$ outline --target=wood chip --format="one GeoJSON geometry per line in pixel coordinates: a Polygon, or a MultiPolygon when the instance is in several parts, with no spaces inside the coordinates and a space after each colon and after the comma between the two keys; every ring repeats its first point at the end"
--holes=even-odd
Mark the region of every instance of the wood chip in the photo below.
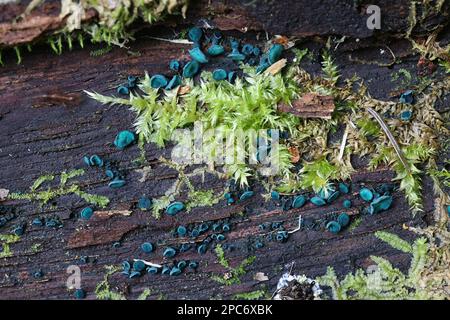
{"type": "Polygon", "coordinates": [[[9,190],[0,188],[0,201],[2,201],[6,200],[6,199],[9,194],[9,190]]]}
{"type": "Polygon", "coordinates": [[[95,214],[96,216],[101,218],[105,217],[109,217],[115,215],[130,216],[132,212],[129,210],[109,210],[107,211],[95,211],[95,214]]]}
{"type": "Polygon", "coordinates": [[[183,95],[189,93],[191,91],[191,87],[189,86],[180,86],[178,90],[178,95],[183,95]]]}
{"type": "Polygon", "coordinates": [[[334,99],[332,96],[326,96],[320,95],[316,93],[307,93],[299,99],[292,102],[292,106],[287,105],[282,103],[283,104],[278,105],[278,110],[282,112],[287,112],[300,117],[305,118],[314,118],[331,119],[331,116],[335,108],[334,99]]]}
{"type": "Polygon", "coordinates": [[[287,63],[287,59],[282,59],[273,64],[268,68],[265,71],[266,75],[267,74],[271,73],[270,74],[274,75],[281,71],[286,65],[287,63]]]}
{"type": "Polygon", "coordinates": [[[254,280],[262,282],[263,281],[267,281],[270,279],[262,272],[257,272],[254,277],[254,280]]]}

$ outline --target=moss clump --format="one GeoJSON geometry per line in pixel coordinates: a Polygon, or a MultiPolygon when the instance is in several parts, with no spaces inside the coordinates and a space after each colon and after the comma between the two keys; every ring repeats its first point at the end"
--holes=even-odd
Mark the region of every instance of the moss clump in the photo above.
{"type": "Polygon", "coordinates": [[[217,245],[215,249],[218,261],[223,267],[227,269],[227,272],[223,275],[213,275],[211,278],[215,281],[223,285],[229,286],[235,284],[241,283],[240,278],[247,273],[245,268],[252,264],[257,257],[253,256],[248,257],[241,262],[237,267],[233,268],[230,265],[228,261],[225,257],[224,251],[221,245],[217,245]]]}
{"type": "MultiPolygon", "coordinates": [[[[403,274],[400,270],[392,266],[390,262],[383,258],[375,256],[371,256],[372,261],[376,263],[376,267],[370,271],[357,270],[355,274],[347,274],[342,281],[339,281],[333,269],[329,267],[325,275],[316,279],[320,284],[331,287],[334,299],[428,299],[445,299],[447,296],[444,289],[450,284],[448,275],[442,274],[434,274],[434,279],[430,278],[424,276],[433,262],[432,254],[426,238],[422,237],[418,238],[412,245],[395,235],[384,232],[377,232],[376,236],[389,244],[393,247],[399,250],[412,255],[411,265],[407,274],[403,274]]],[[[448,248],[440,248],[441,254],[448,254],[448,248]]]]}
{"type": "Polygon", "coordinates": [[[106,272],[102,281],[98,283],[95,289],[95,292],[97,299],[102,300],[126,300],[125,296],[122,294],[111,290],[110,287],[109,281],[109,277],[120,270],[120,268],[115,266],[105,266],[106,272]]]}
{"type": "Polygon", "coordinates": [[[0,234],[0,245],[2,249],[0,253],[0,258],[4,258],[11,257],[13,254],[12,249],[11,251],[10,244],[17,243],[20,239],[20,237],[16,235],[4,235],[0,234]]]}
{"type": "Polygon", "coordinates": [[[18,200],[38,201],[42,207],[52,200],[65,195],[74,194],[80,197],[89,203],[104,208],[109,204],[109,200],[106,196],[94,195],[83,191],[79,185],[75,184],[68,184],[68,181],[84,174],[84,170],[79,169],[66,172],[62,172],[60,175],[60,182],[58,187],[49,187],[45,190],[41,190],[44,183],[53,181],[56,177],[53,175],[44,175],[36,179],[30,188],[31,192],[27,193],[12,193],[9,195],[9,199],[18,200]]]}

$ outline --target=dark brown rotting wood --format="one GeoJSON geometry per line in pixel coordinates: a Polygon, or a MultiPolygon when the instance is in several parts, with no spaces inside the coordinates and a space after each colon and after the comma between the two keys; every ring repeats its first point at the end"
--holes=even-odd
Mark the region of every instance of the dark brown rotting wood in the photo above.
{"type": "MultiPolygon", "coordinates": [[[[396,193],[393,206],[389,211],[375,216],[364,216],[360,225],[352,231],[345,231],[337,235],[322,231],[304,230],[291,235],[287,243],[267,242],[264,248],[256,251],[251,247],[252,238],[259,236],[255,231],[259,223],[285,219],[287,230],[295,229],[299,215],[316,219],[329,212],[342,210],[339,200],[329,206],[317,208],[310,204],[298,210],[277,214],[265,214],[274,210],[270,201],[266,202],[258,195],[265,190],[257,190],[257,195],[244,205],[251,209],[243,218],[236,214],[244,209],[239,205],[226,206],[225,200],[211,208],[196,208],[173,217],[163,214],[160,220],[153,219],[150,212],[141,212],[133,208],[131,216],[114,216],[98,223],[100,236],[112,231],[118,235],[99,244],[69,248],[68,243],[82,225],[94,225],[79,220],[77,214],[86,202],[71,196],[56,200],[56,208],[39,209],[37,204],[24,201],[7,201],[7,205],[16,205],[21,212],[21,216],[1,229],[0,233],[7,233],[14,223],[22,219],[28,224],[26,232],[19,242],[11,246],[14,256],[0,261],[0,271],[6,277],[0,277],[0,295],[6,299],[63,299],[72,298],[65,287],[67,265],[80,265],[83,277],[83,287],[88,293],[88,298],[93,299],[96,284],[102,280],[105,272],[104,265],[119,265],[123,260],[137,258],[158,262],[168,261],[161,258],[164,246],[172,240],[170,232],[180,224],[207,222],[231,218],[232,229],[225,242],[236,245],[236,249],[225,253],[233,267],[250,255],[256,255],[256,260],[242,279],[242,285],[224,287],[210,279],[211,273],[222,274],[226,271],[218,262],[212,246],[205,255],[200,255],[194,250],[181,254],[176,258],[197,260],[200,264],[198,272],[188,272],[179,277],[147,276],[130,280],[117,273],[111,277],[112,288],[127,286],[131,289],[128,298],[135,298],[147,287],[154,291],[153,299],[162,293],[169,298],[206,299],[215,297],[230,298],[236,293],[258,289],[253,277],[256,272],[263,272],[270,277],[266,283],[269,291],[273,291],[285,265],[295,261],[293,272],[311,277],[324,274],[327,266],[332,265],[339,276],[370,264],[369,255],[379,255],[385,257],[402,270],[408,270],[411,255],[400,253],[379,240],[372,234],[380,229],[396,233],[409,241],[414,236],[402,228],[402,224],[423,223],[421,214],[413,218],[401,193],[396,193]],[[63,217],[64,227],[56,230],[29,225],[34,217],[59,214],[63,217]],[[142,254],[139,247],[144,241],[163,241],[150,257],[142,254]],[[20,276],[24,272],[29,272],[40,267],[45,275],[42,281],[20,276]],[[97,263],[81,264],[78,258],[83,255],[97,258],[97,263]],[[41,250],[31,255],[30,248],[37,243],[42,245],[41,250]],[[113,248],[112,243],[121,236],[121,247],[113,248]]],[[[135,114],[122,106],[103,106],[87,98],[74,107],[59,105],[32,108],[33,99],[56,88],[64,92],[78,92],[83,89],[109,94],[115,94],[108,84],[119,82],[129,73],[138,71],[141,76],[146,69],[150,74],[167,72],[167,61],[179,55],[185,46],[139,38],[130,49],[141,52],[141,56],[130,58],[125,51],[116,48],[104,56],[96,58],[88,55],[93,46],[56,56],[45,48],[34,50],[24,60],[22,66],[8,64],[0,70],[0,113],[5,116],[0,120],[0,186],[13,192],[28,191],[34,179],[46,173],[57,173],[74,168],[83,168],[87,171],[78,184],[87,192],[109,196],[111,203],[106,210],[121,210],[123,204],[135,204],[144,193],[153,199],[162,196],[179,175],[156,161],[161,156],[170,158],[170,150],[159,149],[153,144],[146,145],[146,153],[153,172],[144,183],[139,182],[141,174],[133,170],[143,167],[132,162],[141,154],[136,145],[121,153],[110,146],[118,130],[131,129],[135,114]],[[102,170],[84,167],[81,156],[94,153],[102,155],[105,159],[117,161],[121,167],[131,169],[127,176],[127,185],[120,190],[109,190],[102,170]],[[64,150],[63,145],[80,147],[64,150]]],[[[395,174],[391,171],[366,172],[364,166],[358,166],[352,183],[377,184],[390,181],[395,174]]],[[[195,188],[221,190],[226,182],[208,178],[205,184],[196,183],[195,188]]],[[[385,72],[377,66],[355,65],[347,61],[345,70],[356,68],[370,74],[385,72]]],[[[431,219],[432,201],[426,201],[424,216],[431,219]]],[[[92,243],[93,237],[88,234],[97,228],[90,227],[83,236],[86,244],[92,243]]],[[[390,86],[380,87],[378,82],[368,82],[370,89],[387,90],[390,86]]],[[[353,200],[354,208],[362,208],[367,205],[361,201],[353,200]]],[[[431,184],[424,185],[424,194],[432,194],[431,184]]],[[[186,194],[182,193],[179,200],[186,200],[186,194]]],[[[410,66],[406,60],[400,67],[410,66]]]]}
{"type": "Polygon", "coordinates": [[[334,98],[331,96],[327,96],[321,95],[314,93],[306,93],[299,99],[293,101],[291,106],[282,103],[278,105],[278,111],[290,113],[299,117],[306,118],[314,118],[331,119],[331,116],[335,108],[334,102],[334,98]]]}

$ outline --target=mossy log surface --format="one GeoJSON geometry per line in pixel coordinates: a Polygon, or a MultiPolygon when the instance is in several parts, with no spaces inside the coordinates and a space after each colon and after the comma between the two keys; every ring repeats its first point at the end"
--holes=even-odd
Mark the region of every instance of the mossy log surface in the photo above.
{"type": "MultiPolygon", "coordinates": [[[[182,213],[173,218],[165,215],[157,221],[148,213],[133,208],[142,194],[155,198],[162,196],[177,178],[177,172],[160,163],[159,157],[170,158],[170,148],[160,149],[151,144],[146,146],[147,163],[153,170],[146,182],[138,182],[142,175],[134,170],[143,168],[133,161],[141,154],[136,144],[125,151],[118,151],[112,144],[118,131],[132,128],[134,114],[123,106],[102,106],[87,97],[81,90],[95,91],[105,94],[115,94],[115,88],[130,75],[142,75],[145,70],[152,74],[167,72],[169,59],[185,57],[187,46],[151,40],[146,35],[164,36],[159,28],[153,28],[140,35],[130,48],[141,55],[130,55],[127,50],[116,48],[99,58],[90,55],[93,45],[57,56],[46,47],[38,47],[26,56],[21,65],[10,63],[0,69],[0,187],[15,192],[27,192],[35,179],[44,174],[61,172],[84,167],[82,160],[83,155],[98,154],[106,160],[116,161],[127,173],[127,185],[117,190],[109,189],[102,170],[86,169],[86,174],[77,179],[88,192],[107,196],[111,200],[108,210],[132,210],[131,216],[113,215],[84,222],[79,219],[79,211],[87,204],[76,196],[66,196],[55,200],[53,209],[41,210],[37,204],[24,201],[6,201],[1,204],[17,206],[18,216],[0,229],[0,234],[8,233],[13,226],[23,222],[27,224],[26,232],[17,243],[11,244],[12,257],[0,259],[0,299],[69,299],[73,297],[66,287],[68,265],[79,265],[82,272],[82,287],[86,290],[88,299],[95,299],[95,285],[104,279],[105,265],[117,265],[126,259],[141,258],[158,263],[162,262],[162,246],[146,257],[139,249],[144,241],[172,243],[171,231],[180,224],[230,218],[233,223],[227,241],[236,245],[236,249],[225,254],[233,267],[249,256],[255,255],[256,259],[238,285],[222,286],[210,278],[211,274],[225,273],[212,249],[202,256],[191,250],[176,257],[200,262],[198,272],[188,272],[176,277],[147,275],[136,279],[129,279],[117,273],[110,277],[111,289],[123,292],[130,299],[136,298],[145,288],[151,288],[150,298],[164,297],[174,299],[232,298],[235,294],[260,289],[263,284],[272,293],[280,276],[287,270],[312,277],[324,274],[327,266],[333,266],[339,275],[373,264],[369,255],[384,256],[402,270],[408,270],[410,256],[392,248],[375,237],[374,232],[380,230],[393,232],[408,240],[414,235],[403,230],[402,225],[425,225],[432,222],[433,198],[431,181],[424,181],[424,213],[413,218],[402,193],[395,193],[393,207],[387,212],[373,216],[364,216],[357,228],[336,235],[323,231],[303,231],[292,234],[286,243],[269,242],[261,249],[252,252],[248,237],[258,233],[258,225],[262,222],[289,220],[293,230],[298,216],[320,218],[325,212],[341,209],[340,201],[326,208],[318,208],[309,203],[301,209],[282,213],[259,195],[245,203],[227,207],[224,200],[212,208],[194,208],[191,213],[182,213]],[[59,229],[30,226],[35,216],[58,215],[65,225],[59,229]],[[270,278],[265,283],[253,279],[256,272],[263,272],[270,278]],[[31,274],[41,268],[44,276],[36,280],[31,274]],[[246,218],[235,218],[235,214],[246,209],[246,218]],[[90,256],[90,263],[80,263],[80,256],[90,256]],[[117,240],[123,244],[117,248],[111,246],[117,240]],[[40,244],[40,250],[31,250],[34,244],[40,244]],[[68,95],[73,98],[66,100],[60,98],[68,95]]],[[[389,82],[392,69],[371,64],[360,64],[349,59],[350,48],[342,46],[337,53],[337,61],[345,78],[356,73],[367,81],[372,95],[381,99],[388,99],[392,88],[389,82]]],[[[387,169],[369,173],[362,164],[354,163],[358,170],[353,177],[353,183],[377,184],[390,181],[395,174],[387,169]]],[[[397,57],[402,57],[402,62],[394,67],[414,70],[419,57],[411,52],[408,43],[394,40],[390,45],[397,57]]],[[[194,184],[202,189],[222,190],[225,182],[207,175],[204,182],[199,179],[194,184]]],[[[380,51],[380,47],[374,45],[356,53],[369,60],[380,51]]],[[[291,28],[273,21],[265,27],[274,28],[274,33],[290,34],[291,28]]],[[[335,33],[356,32],[349,22],[345,22],[345,30],[337,28],[335,33]]],[[[303,66],[313,74],[321,68],[318,63],[303,66]]],[[[314,50],[323,45],[320,41],[303,43],[314,50]]],[[[321,23],[313,30],[330,30],[321,23]]],[[[300,23],[311,28],[316,22],[312,21],[300,23]]],[[[305,1],[286,1],[298,3],[299,13],[305,1]]],[[[255,33],[249,32],[242,37],[255,38],[255,33]]],[[[236,20],[254,21],[246,16],[236,20]]],[[[355,200],[355,207],[363,207],[362,203],[355,200]]],[[[339,25],[345,16],[339,15],[339,25]]],[[[449,108],[444,103],[442,110],[449,108]]],[[[13,59],[7,55],[5,61],[13,59]]]]}

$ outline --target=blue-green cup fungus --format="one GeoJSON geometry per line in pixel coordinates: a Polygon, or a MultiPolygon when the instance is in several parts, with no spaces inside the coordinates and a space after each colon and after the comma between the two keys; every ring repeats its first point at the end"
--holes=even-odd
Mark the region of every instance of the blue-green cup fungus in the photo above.
{"type": "Polygon", "coordinates": [[[152,274],[157,274],[159,270],[160,269],[154,266],[150,266],[146,268],[147,273],[152,274]]]}
{"type": "Polygon", "coordinates": [[[177,232],[178,236],[183,237],[187,234],[187,230],[186,227],[182,226],[180,226],[177,228],[177,232]]]}
{"type": "Polygon", "coordinates": [[[128,130],[124,130],[120,132],[119,132],[116,137],[114,141],[114,145],[115,145],[117,149],[122,150],[126,148],[128,146],[135,142],[136,138],[135,134],[132,132],[128,130]]]}
{"type": "Polygon", "coordinates": [[[199,254],[205,254],[207,250],[207,245],[205,244],[200,244],[202,245],[198,246],[197,251],[199,254]]]}
{"type": "Polygon", "coordinates": [[[37,279],[42,278],[44,274],[43,273],[41,269],[37,270],[33,272],[33,277],[37,279]]]}
{"type": "Polygon", "coordinates": [[[139,271],[131,271],[130,275],[129,276],[130,279],[135,278],[137,278],[141,276],[141,272],[139,271]]]}
{"type": "Polygon", "coordinates": [[[130,75],[127,77],[128,87],[131,88],[132,88],[136,86],[137,78],[138,77],[130,75]]]}
{"type": "Polygon", "coordinates": [[[185,252],[191,249],[191,245],[188,243],[183,243],[180,247],[180,252],[185,252]]]}
{"type": "Polygon", "coordinates": [[[268,55],[268,59],[270,64],[274,64],[276,62],[280,59],[283,52],[284,48],[281,44],[274,44],[269,50],[268,55]]]}
{"type": "Polygon", "coordinates": [[[85,209],[84,207],[80,213],[80,217],[85,220],[89,220],[92,216],[94,212],[92,208],[90,207],[85,207],[85,209]]]}
{"type": "Polygon", "coordinates": [[[230,230],[231,229],[229,224],[228,223],[224,223],[226,224],[223,224],[222,229],[223,232],[229,232],[230,230]]]}
{"type": "Polygon", "coordinates": [[[167,275],[170,274],[171,269],[170,268],[169,266],[163,266],[161,274],[162,273],[163,275],[167,275]]]}
{"type": "Polygon", "coordinates": [[[209,228],[208,224],[206,223],[202,223],[201,225],[200,223],[199,230],[201,233],[202,233],[208,230],[209,228]]]}
{"type": "Polygon", "coordinates": [[[23,224],[19,225],[13,228],[12,232],[17,236],[22,236],[24,234],[25,230],[25,228],[26,224],[23,224]]]}
{"type": "Polygon", "coordinates": [[[157,89],[162,88],[167,86],[168,82],[167,78],[165,76],[158,74],[156,74],[150,78],[150,86],[155,89],[157,89]]]}
{"type": "Polygon", "coordinates": [[[261,51],[258,47],[254,46],[253,49],[252,54],[257,57],[260,56],[261,52],[261,51]]]}
{"type": "Polygon", "coordinates": [[[133,263],[133,270],[137,272],[141,272],[145,270],[146,266],[144,262],[140,260],[138,260],[133,263]]]}
{"type": "Polygon", "coordinates": [[[275,191],[272,191],[271,194],[271,199],[277,201],[281,200],[280,199],[280,195],[279,192],[275,191]]]}
{"type": "Polygon", "coordinates": [[[401,94],[399,101],[400,103],[411,104],[414,102],[414,92],[412,90],[408,90],[401,94]]]}
{"type": "Polygon", "coordinates": [[[227,76],[228,80],[227,78],[228,82],[229,82],[233,84],[235,82],[237,75],[238,74],[234,71],[232,71],[228,73],[228,78],[227,76]]]}
{"type": "Polygon", "coordinates": [[[384,211],[389,209],[392,204],[393,200],[392,196],[388,195],[384,195],[377,198],[372,201],[369,207],[368,212],[370,214],[375,214],[381,211],[384,211]]]}
{"type": "Polygon", "coordinates": [[[227,79],[227,72],[223,69],[217,69],[213,71],[212,76],[215,81],[219,81],[227,79]]]}
{"type": "Polygon", "coordinates": [[[121,85],[117,88],[117,93],[123,95],[128,95],[129,93],[129,88],[127,86],[121,85]]]}
{"type": "Polygon", "coordinates": [[[223,234],[217,234],[217,241],[224,241],[226,238],[223,234]]]}
{"type": "Polygon", "coordinates": [[[181,66],[180,61],[176,59],[172,59],[169,63],[169,68],[174,71],[179,71],[179,70],[181,66]]]}
{"type": "Polygon", "coordinates": [[[182,81],[180,76],[178,75],[174,75],[165,88],[167,90],[171,90],[181,85],[182,81]]]}
{"type": "Polygon", "coordinates": [[[242,201],[244,201],[250,198],[254,195],[254,192],[252,191],[246,191],[241,194],[243,195],[241,195],[239,200],[242,201]]]}
{"type": "Polygon", "coordinates": [[[288,235],[287,231],[278,231],[276,235],[276,240],[280,242],[284,242],[288,239],[289,233],[288,235]]]}
{"type": "Polygon", "coordinates": [[[200,47],[194,47],[193,49],[189,50],[189,53],[191,57],[194,61],[196,61],[201,64],[202,64],[208,63],[208,60],[205,55],[201,50],[200,47]]]}
{"type": "Polygon", "coordinates": [[[145,253],[149,253],[153,252],[154,248],[153,244],[149,242],[144,242],[141,246],[141,250],[145,253]]]}
{"type": "Polygon", "coordinates": [[[104,164],[103,160],[102,159],[102,158],[97,155],[92,155],[89,159],[90,164],[91,166],[95,166],[102,167],[104,164]]]}
{"type": "Polygon", "coordinates": [[[163,255],[163,256],[167,258],[171,258],[175,256],[176,254],[176,249],[172,247],[168,247],[164,250],[163,255]]]}
{"type": "Polygon", "coordinates": [[[330,194],[326,201],[329,203],[331,203],[337,199],[339,197],[340,193],[339,191],[337,191],[330,193],[330,194]]]}
{"type": "Polygon", "coordinates": [[[407,121],[411,120],[412,116],[412,111],[410,110],[406,110],[400,113],[400,119],[403,121],[407,121]]]}
{"type": "Polygon", "coordinates": [[[189,268],[194,270],[198,268],[198,262],[196,261],[190,261],[188,267],[189,265],[189,268]]]}
{"type": "Polygon", "coordinates": [[[86,156],[83,156],[83,161],[87,166],[91,166],[90,157],[86,156]]]}
{"type": "Polygon", "coordinates": [[[115,177],[115,175],[114,171],[110,169],[106,169],[105,171],[105,175],[109,178],[111,179],[115,177]]]}
{"type": "Polygon", "coordinates": [[[347,199],[343,201],[343,207],[346,208],[351,208],[352,204],[351,200],[350,200],[347,199]]]}
{"type": "Polygon", "coordinates": [[[43,219],[40,217],[36,217],[38,218],[34,218],[32,221],[32,225],[35,226],[43,226],[44,224],[43,219]]]}
{"type": "Polygon", "coordinates": [[[342,227],[346,227],[350,222],[350,216],[346,213],[344,212],[338,215],[337,221],[341,226],[342,227]]]}
{"type": "Polygon", "coordinates": [[[310,199],[310,202],[317,206],[323,206],[327,203],[326,202],[325,200],[318,196],[315,196],[310,199]]]}
{"type": "Polygon", "coordinates": [[[256,241],[255,243],[255,247],[256,249],[260,249],[264,247],[264,243],[260,241],[256,241]]]}
{"type": "Polygon", "coordinates": [[[185,208],[185,205],[181,202],[172,202],[166,209],[165,213],[171,216],[173,216],[175,215],[181,211],[185,208]]]}
{"type": "Polygon", "coordinates": [[[126,183],[126,181],[122,179],[118,178],[116,178],[108,184],[109,187],[115,189],[123,187],[126,183]]]}
{"type": "Polygon", "coordinates": [[[76,289],[74,293],[75,298],[78,299],[84,299],[86,297],[86,293],[85,292],[83,289],[76,289]]]}
{"type": "Polygon", "coordinates": [[[149,198],[145,196],[142,196],[139,200],[137,205],[140,210],[145,211],[149,210],[152,206],[152,200],[149,198]]]}
{"type": "Polygon", "coordinates": [[[348,188],[347,184],[340,182],[342,183],[339,183],[338,187],[339,191],[343,194],[348,194],[349,192],[349,186],[348,188]]]}
{"type": "Polygon", "coordinates": [[[177,263],[177,267],[181,270],[182,270],[187,266],[187,262],[183,260],[182,260],[177,263]]]}
{"type": "Polygon", "coordinates": [[[450,205],[447,205],[447,213],[450,218],[450,205]]]}
{"type": "Polygon", "coordinates": [[[177,276],[181,274],[183,272],[179,269],[181,268],[175,267],[173,267],[170,271],[169,275],[172,276],[177,276]]]}
{"type": "Polygon", "coordinates": [[[215,233],[216,232],[220,231],[222,226],[221,225],[220,223],[215,223],[212,225],[212,229],[215,233]]]}
{"type": "Polygon", "coordinates": [[[371,201],[373,198],[374,197],[372,191],[370,189],[366,188],[362,188],[359,193],[359,194],[361,198],[362,199],[367,202],[371,201]]]}
{"type": "Polygon", "coordinates": [[[200,45],[200,41],[203,35],[203,32],[201,28],[197,27],[192,27],[188,32],[188,38],[195,43],[193,44],[198,46],[200,45]]]}
{"type": "Polygon", "coordinates": [[[210,46],[207,51],[209,55],[214,56],[218,56],[224,53],[225,51],[222,45],[216,44],[214,44],[210,46]]]}
{"type": "Polygon", "coordinates": [[[331,221],[327,223],[326,228],[329,231],[335,234],[340,232],[341,228],[341,225],[336,221],[331,221]]]}
{"type": "Polygon", "coordinates": [[[182,76],[185,78],[192,78],[198,73],[200,69],[200,64],[196,61],[195,60],[188,62],[184,67],[182,76]]]}
{"type": "Polygon", "coordinates": [[[234,39],[230,40],[230,43],[232,51],[227,57],[233,60],[234,61],[241,61],[245,60],[246,56],[243,54],[239,52],[239,41],[234,39]]]}
{"type": "Polygon", "coordinates": [[[199,236],[200,235],[200,231],[196,228],[195,228],[191,230],[190,236],[193,238],[195,238],[199,236]]]}
{"type": "Polygon", "coordinates": [[[123,261],[122,264],[122,273],[128,275],[131,269],[131,266],[129,262],[127,261],[123,261]]]}
{"type": "Polygon", "coordinates": [[[242,46],[242,52],[244,55],[249,56],[253,53],[253,49],[254,49],[253,45],[250,44],[246,44],[242,46]]]}
{"type": "Polygon", "coordinates": [[[295,197],[292,204],[292,207],[296,209],[300,208],[304,206],[306,202],[306,197],[302,195],[299,195],[295,197]]]}

